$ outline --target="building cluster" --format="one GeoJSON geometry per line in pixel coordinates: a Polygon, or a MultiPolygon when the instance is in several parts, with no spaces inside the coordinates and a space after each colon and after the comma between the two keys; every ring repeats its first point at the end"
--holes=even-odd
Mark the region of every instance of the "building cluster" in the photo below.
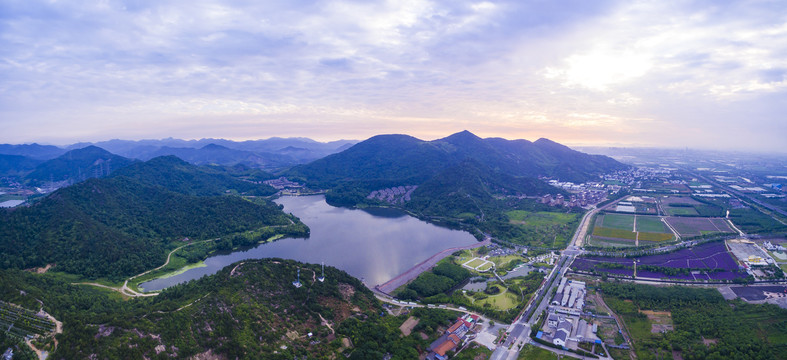
{"type": "Polygon", "coordinates": [[[512,247],[502,247],[494,243],[489,243],[491,244],[485,246],[489,249],[489,252],[485,255],[490,256],[501,256],[527,254],[527,248],[525,247],[516,245],[512,247]]]}
{"type": "Polygon", "coordinates": [[[577,207],[581,207],[598,203],[605,199],[607,194],[606,190],[584,190],[566,197],[561,194],[554,195],[550,194],[544,195],[540,198],[540,203],[552,206],[577,207]]]}
{"type": "Polygon", "coordinates": [[[551,303],[555,311],[567,314],[576,315],[580,315],[585,304],[584,298],[586,292],[585,287],[585,283],[580,281],[570,281],[563,277],[558,287],[557,291],[551,303]]]}
{"type": "Polygon", "coordinates": [[[450,351],[452,351],[469,338],[468,334],[472,331],[474,326],[477,324],[479,317],[476,315],[467,314],[462,317],[456,319],[458,320],[450,326],[441,337],[434,341],[429,347],[430,352],[425,359],[430,360],[444,360],[448,358],[446,354],[450,351]]]}
{"type": "Polygon", "coordinates": [[[779,244],[773,245],[770,241],[766,241],[763,243],[763,247],[768,250],[771,251],[785,251],[785,247],[779,244]]]}
{"type": "Polygon", "coordinates": [[[416,185],[408,185],[406,186],[401,186],[372,191],[366,198],[370,200],[375,199],[387,202],[391,204],[403,203],[411,200],[411,193],[419,187],[416,185]]]}
{"type": "Polygon", "coordinates": [[[596,324],[591,325],[585,320],[580,317],[585,304],[585,296],[586,292],[585,283],[580,281],[572,281],[562,277],[556,293],[549,306],[547,318],[542,331],[537,334],[537,337],[546,341],[550,341],[554,344],[560,346],[566,346],[570,341],[581,342],[590,342],[598,340],[596,333],[598,328],[596,324]]]}
{"type": "Polygon", "coordinates": [[[742,263],[744,268],[752,275],[756,277],[760,277],[763,276],[762,272],[753,268],[756,267],[761,267],[776,263],[773,258],[772,258],[754,242],[747,239],[736,239],[727,241],[727,246],[735,257],[742,263]]]}
{"type": "Polygon", "coordinates": [[[291,181],[284,177],[279,177],[281,178],[268,180],[262,182],[278,190],[289,188],[300,188],[304,186],[296,182],[291,181]]]}

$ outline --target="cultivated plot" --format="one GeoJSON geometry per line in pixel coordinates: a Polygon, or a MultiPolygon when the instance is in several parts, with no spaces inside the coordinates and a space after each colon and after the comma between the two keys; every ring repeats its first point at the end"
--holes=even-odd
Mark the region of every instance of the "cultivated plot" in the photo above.
{"type": "Polygon", "coordinates": [[[723,242],[712,242],[663,254],[643,256],[636,258],[625,258],[590,256],[577,258],[571,265],[572,270],[589,273],[605,273],[624,276],[634,276],[636,260],[636,278],[673,279],[691,281],[728,280],[744,277],[748,275],[739,268],[738,264],[727,250],[723,242]]]}
{"type": "Polygon", "coordinates": [[[682,237],[687,237],[696,236],[713,233],[723,233],[734,232],[729,226],[725,219],[719,218],[684,217],[667,217],[666,220],[682,237]]]}

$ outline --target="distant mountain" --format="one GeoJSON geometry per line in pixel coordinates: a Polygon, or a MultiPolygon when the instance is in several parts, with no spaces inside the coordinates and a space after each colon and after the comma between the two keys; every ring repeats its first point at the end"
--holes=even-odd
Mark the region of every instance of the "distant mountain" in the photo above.
{"type": "Polygon", "coordinates": [[[456,165],[467,159],[472,159],[495,171],[512,176],[524,177],[556,177],[564,181],[584,182],[596,178],[599,174],[627,167],[613,159],[603,156],[585,154],[545,139],[540,139],[534,143],[524,140],[507,140],[498,138],[482,139],[466,130],[442,139],[431,141],[423,141],[407,135],[379,135],[359,143],[344,151],[292,169],[287,174],[323,186],[332,186],[346,180],[395,180],[417,184],[427,180],[446,168],[456,165]]]}
{"type": "Polygon", "coordinates": [[[175,156],[161,156],[145,162],[139,162],[116,171],[110,176],[115,177],[127,177],[148,185],[159,186],[171,191],[186,195],[207,196],[223,195],[229,191],[247,195],[265,196],[274,194],[276,190],[265,184],[259,184],[241,180],[230,175],[222,169],[195,166],[175,156]]]}
{"type": "MultiPolygon", "coordinates": [[[[238,164],[269,170],[278,170],[298,164],[302,164],[343,150],[358,142],[353,140],[342,140],[324,143],[305,138],[279,138],[275,137],[262,140],[252,140],[239,142],[222,139],[183,140],[170,138],[157,140],[145,140],[133,141],[116,139],[92,144],[106,149],[114,153],[131,158],[146,160],[159,156],[170,155],[175,155],[194,164],[213,164],[231,166],[238,164]]],[[[80,143],[69,148],[82,147],[90,144],[80,143]]]]}
{"type": "Polygon", "coordinates": [[[152,152],[138,155],[137,158],[144,160],[148,160],[154,157],[170,155],[176,156],[193,164],[200,165],[213,164],[231,166],[242,164],[247,166],[265,169],[278,169],[289,166],[298,162],[293,158],[285,155],[264,153],[257,153],[248,151],[232,149],[224,146],[211,143],[200,148],[185,148],[161,147],[152,152]]]}
{"type": "Polygon", "coordinates": [[[72,150],[54,159],[49,160],[40,164],[29,174],[24,178],[33,183],[41,183],[51,181],[69,181],[73,183],[79,182],[89,178],[102,177],[107,176],[114,171],[135,162],[133,160],[113,154],[105,150],[95,146],[88,146],[84,148],[72,150]]]}
{"type": "Polygon", "coordinates": [[[0,144],[0,154],[13,155],[19,155],[41,160],[48,160],[59,156],[67,152],[67,150],[51,145],[41,145],[34,143],[32,144],[24,144],[18,145],[4,144],[0,144]]]}
{"type": "Polygon", "coordinates": [[[22,176],[33,169],[44,161],[20,155],[10,155],[0,154],[0,176],[22,176]]]}

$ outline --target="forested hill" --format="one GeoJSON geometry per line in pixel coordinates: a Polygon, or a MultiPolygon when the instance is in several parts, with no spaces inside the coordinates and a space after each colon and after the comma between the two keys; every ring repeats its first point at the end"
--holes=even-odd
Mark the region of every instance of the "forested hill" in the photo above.
{"type": "Polygon", "coordinates": [[[193,165],[174,156],[161,156],[145,162],[139,162],[114,172],[112,177],[128,177],[149,185],[159,186],[168,190],[188,195],[207,196],[224,194],[228,191],[248,195],[266,196],[274,194],[276,190],[265,184],[258,184],[238,179],[216,168],[200,167],[193,165]]]}
{"type": "Polygon", "coordinates": [[[56,158],[52,159],[40,164],[31,172],[25,176],[26,180],[35,184],[53,181],[68,181],[71,183],[76,183],[89,178],[102,177],[107,176],[117,169],[124,167],[134,162],[133,160],[113,154],[105,150],[95,146],[89,146],[84,148],[72,150],[56,158]]]}
{"type": "Polygon", "coordinates": [[[275,226],[274,232],[305,234],[309,231],[302,223],[282,212],[279,206],[265,199],[248,200],[238,196],[221,195],[228,189],[253,193],[269,187],[233,179],[215,170],[201,169],[175,158],[160,158],[145,164],[136,164],[121,173],[137,178],[115,175],[109,178],[93,179],[55,191],[32,206],[0,210],[0,268],[30,268],[56,263],[56,269],[93,278],[104,277],[119,279],[161,265],[165,260],[167,251],[180,244],[182,239],[203,240],[275,226]]]}
{"type": "Polygon", "coordinates": [[[566,181],[582,182],[593,179],[599,174],[625,168],[626,166],[606,156],[590,155],[579,152],[546,139],[540,139],[535,142],[495,138],[481,139],[466,130],[439,140],[423,141],[407,135],[379,135],[357,144],[341,153],[331,155],[308,164],[297,166],[287,172],[289,176],[301,178],[311,183],[325,187],[332,187],[346,181],[392,181],[419,184],[433,177],[441,171],[469,159],[474,160],[500,173],[518,177],[554,177],[566,181]]]}
{"type": "Polygon", "coordinates": [[[459,164],[448,168],[422,184],[413,192],[411,201],[403,203],[406,208],[420,214],[449,217],[459,217],[463,214],[476,214],[480,215],[492,211],[495,203],[495,196],[508,195],[533,195],[551,193],[561,193],[563,192],[535,178],[525,177],[516,177],[490,169],[486,166],[474,160],[467,160],[459,164]]]}
{"type": "MultiPolygon", "coordinates": [[[[0,269],[0,299],[36,309],[42,300],[45,310],[64,323],[64,333],[58,336],[59,345],[51,357],[56,359],[165,358],[188,359],[198,356],[202,359],[317,359],[344,358],[342,351],[353,354],[352,359],[382,358],[386,352],[397,354],[397,348],[406,355],[397,355],[395,359],[417,358],[416,344],[406,343],[397,327],[392,331],[380,325],[382,308],[371,292],[359,281],[343,271],[326,266],[324,283],[315,279],[321,272],[320,265],[305,264],[283,259],[248,260],[227,266],[216,274],[166,289],[157,297],[125,301],[112,299],[93,287],[68,285],[46,275],[39,275],[0,269]],[[352,338],[353,348],[342,347],[343,337],[352,338]],[[302,286],[298,288],[292,285],[299,269],[302,286]],[[374,343],[374,351],[367,353],[368,343],[374,343]]],[[[429,342],[421,341],[417,346],[426,347],[429,342]]]]}

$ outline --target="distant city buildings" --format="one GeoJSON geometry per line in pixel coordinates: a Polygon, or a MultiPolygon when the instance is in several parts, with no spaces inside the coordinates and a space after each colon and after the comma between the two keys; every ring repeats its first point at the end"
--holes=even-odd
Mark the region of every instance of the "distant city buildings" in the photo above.
{"type": "Polygon", "coordinates": [[[278,190],[288,189],[295,188],[301,188],[304,186],[296,182],[290,181],[286,177],[281,177],[277,179],[266,180],[262,182],[278,190]]]}
{"type": "Polygon", "coordinates": [[[401,186],[372,191],[366,198],[370,200],[374,199],[392,204],[403,204],[403,203],[411,200],[411,194],[419,187],[416,185],[407,185],[405,186],[401,186]]]}

